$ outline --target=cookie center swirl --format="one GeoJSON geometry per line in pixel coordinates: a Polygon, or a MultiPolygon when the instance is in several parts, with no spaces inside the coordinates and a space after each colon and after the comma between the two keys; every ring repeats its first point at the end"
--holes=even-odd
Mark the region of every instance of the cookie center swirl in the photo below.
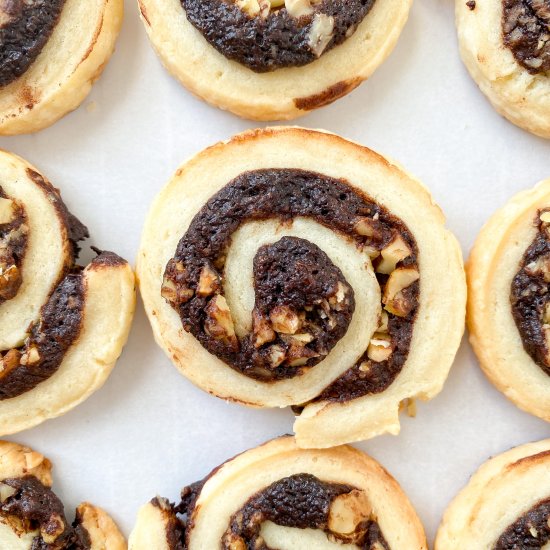
{"type": "Polygon", "coordinates": [[[2,495],[2,502],[0,506],[0,513],[1,523],[11,528],[20,536],[24,533],[37,533],[32,542],[32,550],[88,550],[92,547],[89,534],[79,522],[77,518],[73,527],[68,523],[65,516],[63,504],[50,488],[42,484],[39,479],[31,475],[18,478],[5,479],[0,484],[0,491],[2,495]]]}
{"type": "Polygon", "coordinates": [[[505,44],[512,52],[517,61],[532,74],[544,73],[550,70],[550,0],[503,0],[503,35],[505,44]]]}
{"type": "Polygon", "coordinates": [[[525,350],[540,368],[550,375],[550,296],[549,292],[550,276],[550,210],[540,210],[536,219],[538,230],[536,237],[525,253],[521,262],[519,270],[512,282],[511,291],[511,298],[512,313],[525,350]]]}
{"type": "Polygon", "coordinates": [[[264,381],[275,381],[300,376],[325,359],[346,333],[359,302],[366,316],[370,306],[376,306],[373,338],[363,335],[365,345],[352,352],[348,371],[325,390],[325,398],[344,400],[383,390],[390,385],[402,368],[408,354],[419,298],[419,276],[416,243],[404,224],[371,199],[345,182],[312,172],[289,169],[265,169],[241,174],[212,197],[192,221],[166,268],[161,293],[180,316],[184,329],[194,335],[203,347],[234,369],[250,377],[264,381]],[[321,247],[333,235],[339,236],[336,247],[351,246],[363,270],[367,264],[377,275],[367,272],[352,286],[321,247]],[[255,253],[249,283],[246,262],[242,256],[243,247],[257,246],[259,225],[275,237],[267,237],[255,253]],[[250,307],[236,303],[251,285],[255,289],[250,307]],[[307,223],[321,224],[324,233],[308,238],[307,223]],[[276,236],[286,231],[301,235],[276,236]]]}
{"type": "Polygon", "coordinates": [[[351,36],[372,8],[375,0],[265,0],[181,0],[186,16],[212,46],[228,59],[234,60],[257,72],[266,72],[285,67],[303,66],[310,63],[351,36]]]}
{"type": "Polygon", "coordinates": [[[493,550],[513,550],[521,548],[536,549],[542,549],[550,540],[550,498],[538,503],[509,526],[499,538],[497,542],[493,547],[493,550]]]}
{"type": "Polygon", "coordinates": [[[41,52],[51,35],[59,19],[65,0],[0,0],[0,86],[4,86],[14,81],[26,72],[41,52]]]}
{"type": "Polygon", "coordinates": [[[311,540],[312,548],[321,543],[323,548],[330,546],[341,548],[368,550],[375,548],[382,550],[390,550],[377,523],[373,518],[372,511],[364,492],[346,485],[324,482],[310,474],[297,474],[280,480],[272,484],[249,499],[244,506],[231,517],[230,524],[222,539],[222,549],[227,550],[253,548],[268,550],[275,548],[293,548],[294,530],[301,530],[300,539],[303,546],[305,540],[311,540]],[[321,533],[304,532],[305,529],[319,531],[321,533]]]}

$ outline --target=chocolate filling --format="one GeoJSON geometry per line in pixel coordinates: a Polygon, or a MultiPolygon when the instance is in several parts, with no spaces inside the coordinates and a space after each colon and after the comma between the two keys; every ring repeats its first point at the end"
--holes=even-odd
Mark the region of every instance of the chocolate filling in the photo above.
{"type": "Polygon", "coordinates": [[[9,350],[3,357],[3,369],[0,373],[0,400],[12,398],[22,394],[32,389],[55,373],[58,369],[66,352],[79,335],[85,296],[82,270],[75,268],[77,272],[68,274],[56,288],[46,304],[42,307],[39,321],[31,326],[28,340],[23,348],[9,350]]]}
{"type": "MultiPolygon", "coordinates": [[[[246,549],[272,550],[260,537],[262,522],[269,521],[283,527],[322,530],[333,538],[346,542],[339,534],[331,531],[328,526],[330,506],[337,496],[349,493],[355,489],[351,486],[324,482],[309,474],[298,474],[277,481],[255,495],[237,512],[232,517],[229,526],[222,541],[223,550],[233,549],[236,540],[244,542],[246,549]]],[[[357,526],[355,543],[360,549],[370,550],[376,542],[386,550],[390,550],[377,523],[368,517],[357,526]]]]}
{"type": "Polygon", "coordinates": [[[550,541],[550,528],[549,524],[550,516],[550,498],[538,503],[509,526],[494,545],[493,550],[537,550],[541,548],[550,541]]]}
{"type": "MultiPolygon", "coordinates": [[[[193,334],[206,349],[236,370],[252,378],[269,381],[298,376],[321,360],[345,333],[354,310],[354,294],[340,271],[319,248],[303,239],[285,237],[272,245],[261,247],[255,257],[253,273],[256,297],[252,332],[239,339],[234,331],[231,316],[223,295],[223,282],[225,260],[232,234],[246,221],[274,219],[288,225],[295,217],[306,217],[346,236],[359,247],[369,247],[376,255],[399,236],[412,252],[396,266],[417,268],[417,249],[414,239],[404,224],[373,200],[352,187],[346,182],[315,173],[291,169],[265,169],[241,174],[212,197],[192,221],[166,268],[162,294],[179,314],[185,330],[193,334]],[[357,232],[357,222],[366,219],[369,225],[368,237],[357,232]]],[[[400,316],[388,313],[388,331],[391,341],[391,356],[386,360],[376,362],[369,359],[366,351],[352,367],[324,391],[322,398],[343,401],[370,393],[381,392],[390,385],[402,368],[407,356],[418,305],[419,285],[416,281],[402,292],[409,305],[406,313],[400,316]]],[[[377,272],[379,283],[385,285],[389,276],[377,272]]]]}
{"type": "Polygon", "coordinates": [[[65,0],[3,0],[0,4],[0,86],[5,86],[23,75],[36,59],[49,39],[58,22],[65,0]]]}
{"type": "Polygon", "coordinates": [[[545,372],[550,375],[550,358],[546,335],[545,325],[550,321],[550,296],[549,292],[550,274],[550,243],[549,224],[540,220],[540,217],[544,211],[540,210],[535,222],[538,226],[538,231],[532,243],[528,248],[521,261],[519,270],[512,281],[510,298],[513,317],[521,337],[524,349],[538,366],[545,372]]]}
{"type": "Polygon", "coordinates": [[[237,4],[230,0],[180,0],[188,19],[214,48],[228,59],[234,60],[256,72],[262,73],[285,67],[303,66],[310,63],[323,53],[342,43],[353,33],[369,12],[374,4],[375,0],[324,0],[312,6],[312,13],[298,18],[291,16],[285,7],[272,11],[265,17],[259,15],[252,17],[239,8],[237,4]],[[323,14],[333,18],[334,26],[330,41],[322,51],[315,53],[310,43],[310,37],[316,14],[323,14]]]}
{"type": "Polygon", "coordinates": [[[34,476],[28,475],[20,478],[5,479],[1,483],[12,488],[16,492],[4,500],[0,507],[0,515],[5,523],[13,528],[16,532],[22,528],[26,532],[40,530],[40,534],[33,539],[31,550],[91,550],[91,540],[79,517],[75,521],[73,526],[68,525],[64,511],[64,506],[51,489],[45,486],[34,476]],[[45,542],[45,538],[50,542],[45,542]]]}
{"type": "Polygon", "coordinates": [[[502,22],[504,43],[512,52],[518,63],[532,74],[541,74],[550,70],[550,0],[503,0],[503,11],[502,22]]]}
{"type": "MultiPolygon", "coordinates": [[[[10,211],[11,218],[5,223],[0,224],[0,305],[6,301],[15,297],[22,283],[22,272],[21,268],[27,245],[28,229],[24,207],[16,201],[11,201],[11,205],[7,207],[10,211]]],[[[0,199],[9,199],[0,185],[0,199]]]]}

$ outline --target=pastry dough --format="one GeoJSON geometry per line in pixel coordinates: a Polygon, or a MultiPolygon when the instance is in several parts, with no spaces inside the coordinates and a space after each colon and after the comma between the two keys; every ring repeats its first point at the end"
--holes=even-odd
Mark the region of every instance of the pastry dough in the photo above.
{"type": "Polygon", "coordinates": [[[511,548],[546,548],[550,538],[550,529],[548,522],[550,515],[550,508],[548,504],[550,497],[550,439],[538,442],[522,445],[493,458],[487,462],[473,475],[468,484],[455,498],[446,511],[435,542],[435,550],[503,550],[511,548]]]}
{"type": "Polygon", "coordinates": [[[236,61],[229,60],[216,50],[188,20],[180,0],[139,0],[142,19],[152,43],[167,69],[193,93],[212,104],[246,118],[257,120],[288,120],[306,114],[313,109],[326,105],[348,93],[370,76],[392,51],[407,19],[412,0],[376,0],[372,9],[349,38],[311,63],[300,67],[281,68],[270,72],[257,73],[236,61]]]}
{"type": "MultiPolygon", "coordinates": [[[[123,12],[123,0],[65,0],[60,16],[51,34],[37,57],[22,75],[0,89],[0,136],[34,132],[43,129],[78,107],[89,93],[94,82],[100,75],[114,49],[116,39],[121,27],[123,12]]],[[[9,9],[22,0],[4,3],[0,7],[0,25],[6,17],[9,21],[9,9]]],[[[0,44],[0,53],[12,44],[0,44]]]]}
{"type": "Polygon", "coordinates": [[[79,548],[93,550],[126,550],[127,546],[125,539],[112,519],[103,510],[88,503],[81,503],[76,510],[76,519],[72,527],[65,517],[62,504],[52,491],[51,463],[42,455],[25,446],[6,441],[0,441],[0,547],[7,550],[30,550],[36,548],[53,548],[60,550],[79,548]]]}
{"type": "Polygon", "coordinates": [[[494,385],[519,407],[550,422],[550,377],[526,350],[519,330],[514,318],[510,299],[512,283],[518,272],[524,255],[538,234],[539,210],[550,207],[550,180],[545,180],[532,189],[519,193],[491,217],[478,236],[467,266],[469,290],[468,307],[468,323],[471,343],[485,373],[494,385]]]}
{"type": "MultiPolygon", "coordinates": [[[[550,74],[548,70],[540,72],[519,61],[505,41],[503,22],[503,2],[510,0],[480,0],[474,1],[456,0],[456,16],[461,56],[471,75],[498,112],[515,124],[539,136],[550,138],[550,74]]],[[[550,11],[544,5],[545,0],[520,0],[525,9],[529,11],[532,17],[536,17],[541,30],[539,52],[545,46],[547,64],[550,47],[547,42],[550,38],[550,11]]],[[[510,29],[517,28],[510,19],[510,29]]],[[[525,61],[533,65],[533,58],[525,61]]]]}
{"type": "Polygon", "coordinates": [[[111,252],[101,252],[85,269],[75,266],[77,241],[88,235],[86,228],[68,212],[57,190],[24,160],[6,152],[0,152],[1,188],[0,215],[0,297],[6,288],[16,291],[14,296],[0,301],[0,345],[2,370],[0,374],[0,434],[13,433],[36,425],[49,418],[61,415],[81,402],[102,385],[110,373],[127,338],[135,304],[134,275],[127,262],[111,252]],[[15,279],[20,284],[12,288],[7,284],[15,279]]]}
{"type": "Polygon", "coordinates": [[[181,372],[201,388],[218,397],[256,407],[304,406],[295,423],[298,444],[305,447],[325,447],[399,431],[399,405],[408,398],[430,399],[441,390],[463,333],[465,309],[465,280],[459,247],[454,237],[445,229],[443,215],[425,188],[396,165],[366,148],[324,132],[282,127],[247,132],[209,148],[184,164],[155,200],[145,225],[137,265],[141,293],[156,339],[181,372]],[[262,270],[255,271],[254,263],[273,266],[271,284],[283,272],[298,279],[280,280],[280,291],[272,289],[266,299],[285,299],[287,291],[308,294],[312,285],[305,285],[303,273],[311,268],[313,281],[327,277],[328,296],[317,298],[298,313],[294,307],[296,329],[280,327],[280,320],[257,309],[266,290],[254,289],[262,270]],[[392,256],[377,250],[388,243],[409,250],[385,270],[409,279],[400,287],[418,290],[410,295],[410,309],[400,314],[391,314],[386,294],[382,295],[373,265],[392,256]],[[333,268],[309,266],[306,254],[302,265],[282,267],[277,261],[291,262],[284,252],[272,265],[265,259],[280,246],[294,246],[295,241],[321,251],[333,268]],[[171,295],[193,297],[195,292],[164,277],[180,277],[187,268],[197,273],[201,263],[210,268],[201,270],[201,282],[190,283],[198,294],[187,303],[192,310],[182,330],[182,320],[169,301],[171,295]],[[349,318],[337,340],[327,344],[327,322],[338,325],[339,313],[349,318]],[[230,244],[220,257],[204,260],[199,256],[220,246],[221,233],[213,233],[215,228],[229,237],[230,244]],[[375,249],[373,239],[359,237],[357,231],[368,234],[370,225],[385,235],[375,249]],[[191,243],[189,235],[194,235],[185,261],[167,263],[191,243]],[[256,338],[251,361],[245,358],[252,337],[256,338]],[[305,211],[294,219],[283,204],[297,212],[303,203],[305,211]],[[346,375],[352,378],[344,392],[332,383],[344,384],[346,375]],[[350,314],[351,288],[354,294],[355,310],[350,314]],[[229,318],[228,332],[224,333],[223,315],[229,318]],[[370,210],[370,218],[353,215],[370,210]],[[358,390],[365,383],[378,387],[358,390]],[[253,213],[256,204],[264,210],[253,213]],[[325,311],[316,311],[320,301],[325,311]]]}
{"type": "Polygon", "coordinates": [[[174,550],[178,541],[186,541],[186,548],[193,550],[248,548],[261,536],[269,548],[290,549],[310,547],[323,550],[333,548],[359,549],[412,550],[427,549],[424,530],[411,504],[396,481],[374,460],[356,449],[345,446],[324,450],[300,450],[292,437],[283,437],[241,454],[216,469],[204,480],[185,489],[182,493],[183,502],[177,507],[181,520],[175,510],[165,499],[158,498],[141,508],[128,544],[131,550],[174,550]]]}

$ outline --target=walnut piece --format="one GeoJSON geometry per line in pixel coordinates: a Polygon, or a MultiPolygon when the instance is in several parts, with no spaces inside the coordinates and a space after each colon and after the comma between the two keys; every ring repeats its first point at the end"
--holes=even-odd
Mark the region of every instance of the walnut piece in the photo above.
{"type": "Polygon", "coordinates": [[[316,13],[313,19],[308,41],[309,46],[313,53],[318,57],[320,57],[332,39],[334,28],[334,18],[321,13],[316,13]]]}
{"type": "Polygon", "coordinates": [[[65,530],[65,524],[61,516],[55,514],[49,519],[45,527],[42,528],[40,532],[43,540],[46,544],[51,544],[55,543],[58,538],[65,530]]]}
{"type": "Polygon", "coordinates": [[[211,295],[220,290],[220,279],[217,273],[208,266],[204,266],[201,271],[197,288],[197,295],[201,297],[205,297],[211,295]]]}
{"type": "Polygon", "coordinates": [[[371,517],[372,513],[372,508],[365,492],[360,490],[355,489],[348,493],[340,495],[332,501],[329,512],[328,525],[330,531],[343,537],[349,542],[353,542],[362,535],[357,528],[371,517]]]}
{"type": "Polygon", "coordinates": [[[398,263],[411,255],[411,249],[401,236],[397,234],[394,238],[381,252],[382,259],[375,269],[378,273],[389,274],[395,270],[397,263],[398,263]]]}
{"type": "Polygon", "coordinates": [[[12,221],[15,212],[14,208],[14,204],[12,200],[5,198],[0,198],[0,224],[6,224],[12,221]]]}
{"type": "Polygon", "coordinates": [[[215,339],[224,341],[226,344],[235,349],[238,343],[236,338],[234,325],[230,310],[226,300],[223,295],[218,294],[211,299],[205,310],[207,317],[205,324],[205,329],[206,333],[215,339]]]}
{"type": "Polygon", "coordinates": [[[412,309],[414,304],[404,296],[403,291],[419,279],[419,272],[414,268],[398,268],[392,272],[385,286],[382,302],[385,304],[385,309],[396,316],[404,317],[408,315],[412,309]]]}
{"type": "Polygon", "coordinates": [[[297,18],[307,15],[311,14],[313,11],[310,0],[285,0],[284,3],[287,10],[290,16],[297,18]]]}
{"type": "Polygon", "coordinates": [[[264,344],[273,341],[276,337],[276,333],[271,327],[269,321],[262,316],[255,310],[253,313],[253,324],[254,346],[257,348],[261,347],[264,344]]]}
{"type": "Polygon", "coordinates": [[[301,328],[302,322],[299,315],[293,311],[289,306],[276,306],[270,313],[270,320],[273,328],[276,332],[284,334],[295,334],[301,328]]]}
{"type": "Polygon", "coordinates": [[[392,353],[391,340],[390,335],[380,334],[375,334],[369,343],[367,350],[367,355],[371,361],[378,362],[382,362],[388,360],[392,353]]]}

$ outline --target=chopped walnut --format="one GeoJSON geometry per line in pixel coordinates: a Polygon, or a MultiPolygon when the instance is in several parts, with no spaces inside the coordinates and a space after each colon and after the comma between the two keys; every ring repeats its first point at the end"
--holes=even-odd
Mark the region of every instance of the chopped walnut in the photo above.
{"type": "Polygon", "coordinates": [[[290,16],[297,18],[307,15],[311,14],[313,11],[310,0],[285,0],[284,3],[287,10],[290,16]]]}
{"type": "Polygon", "coordinates": [[[197,295],[203,297],[211,295],[220,290],[220,279],[217,273],[207,266],[204,266],[201,271],[197,288],[197,295]]]}
{"type": "Polygon", "coordinates": [[[20,279],[21,276],[20,271],[16,265],[5,266],[5,264],[0,264],[0,298],[6,299],[10,299],[14,297],[19,287],[20,279]]]}
{"type": "Polygon", "coordinates": [[[12,200],[5,198],[0,198],[0,224],[6,224],[10,222],[13,218],[15,213],[14,204],[12,200]]]}
{"type": "Polygon", "coordinates": [[[8,375],[12,371],[19,366],[20,362],[20,352],[16,349],[10,349],[3,357],[0,363],[0,378],[8,375]]]}
{"type": "Polygon", "coordinates": [[[38,350],[35,346],[31,346],[21,355],[20,362],[21,365],[30,365],[35,364],[39,362],[41,358],[38,350]]]}
{"type": "Polygon", "coordinates": [[[298,344],[291,344],[287,353],[287,359],[289,366],[294,367],[302,366],[306,365],[308,360],[319,356],[318,354],[306,347],[297,343],[298,344]]]}
{"type": "Polygon", "coordinates": [[[302,323],[300,316],[287,306],[277,306],[270,312],[270,319],[274,330],[279,333],[286,334],[294,334],[300,330],[302,323]]]}
{"type": "Polygon", "coordinates": [[[403,291],[419,279],[419,272],[414,268],[397,268],[390,276],[385,286],[382,302],[385,304],[385,309],[396,316],[404,317],[408,315],[414,306],[411,300],[406,298],[403,291]]]}
{"type": "Polygon", "coordinates": [[[394,238],[381,252],[382,259],[375,268],[378,273],[389,274],[394,271],[398,263],[411,255],[411,249],[401,236],[397,234],[394,238]]]}
{"type": "Polygon", "coordinates": [[[332,501],[329,512],[328,525],[330,531],[345,538],[346,542],[355,542],[363,536],[365,530],[357,529],[361,524],[365,524],[372,515],[372,508],[365,492],[360,490],[355,489],[348,493],[340,495],[332,501]]]}
{"type": "Polygon", "coordinates": [[[316,13],[313,19],[309,36],[309,45],[314,54],[318,57],[320,57],[332,39],[334,28],[334,18],[321,13],[316,13]]]}
{"type": "Polygon", "coordinates": [[[177,307],[179,305],[188,301],[193,297],[194,293],[192,289],[182,286],[179,289],[177,286],[171,279],[165,276],[161,290],[161,296],[170,303],[173,307],[177,307]]]}
{"type": "Polygon", "coordinates": [[[18,492],[12,487],[3,483],[0,483],[0,502],[4,502],[9,498],[18,492]]]}
{"type": "Polygon", "coordinates": [[[261,347],[264,344],[273,341],[276,337],[276,333],[271,327],[269,321],[262,316],[255,310],[253,313],[253,323],[254,345],[257,348],[261,347]]]}
{"type": "Polygon", "coordinates": [[[283,347],[279,345],[274,345],[269,348],[269,353],[268,355],[270,363],[272,367],[278,367],[286,358],[286,353],[283,347]]]}
{"type": "Polygon", "coordinates": [[[55,543],[59,536],[64,532],[66,527],[62,517],[55,513],[48,521],[46,526],[41,529],[40,533],[43,540],[46,544],[51,544],[55,543]]]}
{"type": "Polygon", "coordinates": [[[360,217],[356,222],[354,226],[354,231],[363,236],[377,238],[377,239],[381,237],[380,225],[378,221],[371,218],[365,217],[360,217]]]}
{"type": "Polygon", "coordinates": [[[375,334],[369,343],[367,350],[367,355],[370,360],[376,362],[382,362],[388,360],[392,353],[391,340],[390,335],[380,334],[375,334]]]}
{"type": "Polygon", "coordinates": [[[550,255],[545,255],[540,257],[536,261],[532,262],[525,267],[525,270],[528,275],[535,276],[542,276],[546,282],[550,282],[550,255]]]}
{"type": "Polygon", "coordinates": [[[217,340],[221,340],[231,347],[236,349],[238,345],[233,320],[226,300],[223,295],[218,294],[211,299],[205,310],[207,317],[205,324],[205,332],[217,340]]]}

